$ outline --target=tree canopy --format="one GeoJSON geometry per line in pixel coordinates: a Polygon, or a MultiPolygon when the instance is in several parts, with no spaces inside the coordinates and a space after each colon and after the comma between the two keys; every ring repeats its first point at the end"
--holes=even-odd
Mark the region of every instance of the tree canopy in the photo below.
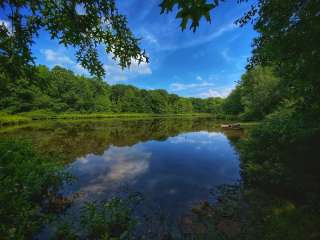
{"type": "Polygon", "coordinates": [[[50,111],[58,113],[67,112],[74,112],[87,113],[98,112],[131,113],[155,113],[157,114],[202,112],[219,114],[221,110],[222,99],[218,98],[211,98],[205,99],[180,97],[175,94],[170,94],[164,90],[148,90],[139,89],[133,86],[120,84],[110,85],[98,78],[94,77],[92,78],[76,75],[71,71],[61,67],[57,66],[50,70],[45,66],[40,65],[36,67],[36,72],[33,79],[19,78],[15,81],[5,81],[0,88],[0,110],[12,113],[26,112],[40,110],[50,111]]]}
{"type": "Polygon", "coordinates": [[[31,1],[26,0],[20,1],[2,0],[0,3],[0,9],[5,13],[8,24],[0,23],[0,72],[13,78],[32,72],[32,67],[34,60],[31,50],[34,38],[38,36],[40,30],[45,30],[50,34],[51,38],[59,41],[59,43],[67,47],[71,46],[76,48],[76,58],[78,62],[92,74],[102,78],[105,73],[98,51],[98,46],[104,46],[106,53],[111,54],[122,68],[128,67],[133,60],[135,60],[140,63],[149,61],[147,55],[139,48],[139,39],[135,37],[127,25],[127,20],[125,16],[119,13],[114,0],[93,0],[85,1],[81,0],[59,1],[51,0],[39,1],[41,0],[31,1]]]}

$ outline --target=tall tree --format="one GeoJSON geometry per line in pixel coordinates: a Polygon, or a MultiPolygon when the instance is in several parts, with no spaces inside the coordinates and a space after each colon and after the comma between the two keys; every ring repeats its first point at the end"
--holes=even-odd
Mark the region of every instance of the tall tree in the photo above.
{"type": "MultiPolygon", "coordinates": [[[[257,12],[254,27],[260,34],[254,41],[254,46],[253,55],[251,59],[251,66],[261,65],[264,66],[274,66],[274,70],[281,78],[282,89],[293,98],[299,102],[298,104],[307,110],[319,100],[320,83],[319,79],[320,71],[319,65],[320,61],[320,0],[314,0],[307,1],[303,0],[290,0],[282,1],[272,0],[264,1],[260,0],[253,11],[257,12]]],[[[243,24],[247,22],[247,18],[242,18],[239,22],[243,24]]]]}
{"type": "Polygon", "coordinates": [[[244,111],[242,114],[245,119],[252,120],[256,120],[261,119],[276,109],[279,104],[281,99],[285,97],[279,86],[280,78],[276,77],[271,67],[261,67],[259,66],[246,72],[242,77],[238,87],[242,88],[241,89],[241,103],[244,107],[244,111]]]}

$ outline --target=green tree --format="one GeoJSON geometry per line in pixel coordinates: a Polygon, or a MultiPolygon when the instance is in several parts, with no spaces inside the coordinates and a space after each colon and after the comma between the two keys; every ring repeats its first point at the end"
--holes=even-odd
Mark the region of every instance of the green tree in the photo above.
{"type": "MultiPolygon", "coordinates": [[[[305,110],[309,109],[311,105],[319,101],[319,96],[320,82],[318,81],[320,73],[319,65],[320,53],[320,47],[319,43],[320,39],[320,20],[319,16],[320,6],[320,1],[289,0],[287,1],[280,1],[271,0],[267,1],[259,1],[257,6],[250,12],[255,11],[257,15],[255,19],[254,26],[255,30],[260,33],[253,43],[253,55],[250,62],[252,66],[260,65],[265,66],[273,66],[275,72],[281,79],[281,85],[283,93],[290,96],[294,99],[299,101],[305,110]]],[[[239,23],[246,23],[247,18],[242,18],[239,23]]]]}
{"type": "Polygon", "coordinates": [[[164,90],[151,90],[150,92],[149,90],[148,102],[149,102],[153,113],[158,113],[158,114],[171,112],[170,111],[170,108],[168,98],[168,93],[164,90]]]}
{"type": "Polygon", "coordinates": [[[229,95],[225,100],[223,104],[223,111],[227,114],[234,115],[238,115],[243,112],[244,107],[241,101],[242,91],[240,87],[239,88],[239,84],[229,95]]]}
{"type": "Polygon", "coordinates": [[[206,20],[206,21],[211,22],[210,10],[211,11],[220,4],[218,3],[224,0],[214,0],[213,2],[209,2],[206,0],[190,0],[186,1],[182,0],[163,0],[160,5],[161,9],[161,13],[168,12],[172,11],[176,5],[178,9],[177,15],[176,13],[176,18],[181,19],[181,22],[180,26],[182,30],[186,29],[189,19],[191,22],[190,28],[194,31],[199,27],[199,22],[203,16],[206,20]]]}
{"type": "Polygon", "coordinates": [[[99,77],[103,76],[105,72],[103,65],[99,59],[99,55],[97,49],[100,45],[106,45],[105,49],[106,53],[112,54],[114,59],[117,60],[121,67],[128,67],[133,59],[139,62],[148,61],[148,57],[139,49],[139,39],[135,38],[127,26],[127,20],[125,16],[119,13],[114,0],[97,0],[83,1],[79,0],[63,1],[48,0],[42,1],[18,1],[4,0],[0,2],[0,6],[9,24],[0,24],[0,72],[10,78],[16,78],[26,73],[35,71],[32,67],[34,59],[32,55],[31,48],[34,38],[38,36],[40,30],[44,30],[48,32],[52,39],[57,39],[59,43],[67,47],[72,46],[76,48],[76,58],[79,63],[93,74],[99,77]]]}
{"type": "Polygon", "coordinates": [[[223,111],[223,104],[225,100],[219,97],[210,97],[212,98],[205,99],[206,103],[207,103],[206,112],[215,114],[217,116],[221,115],[223,111]]]}
{"type": "Polygon", "coordinates": [[[241,103],[244,107],[242,115],[244,119],[252,120],[256,120],[261,119],[276,109],[280,102],[283,92],[281,95],[280,84],[280,78],[276,77],[271,67],[257,67],[248,71],[242,76],[239,86],[241,89],[241,103]]]}
{"type": "Polygon", "coordinates": [[[191,113],[193,110],[192,103],[189,99],[185,98],[179,98],[174,104],[174,112],[177,113],[191,113]]]}

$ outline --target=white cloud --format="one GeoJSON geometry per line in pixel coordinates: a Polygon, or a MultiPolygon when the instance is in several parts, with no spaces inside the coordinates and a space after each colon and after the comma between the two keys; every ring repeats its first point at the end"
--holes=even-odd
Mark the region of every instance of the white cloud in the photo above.
{"type": "Polygon", "coordinates": [[[200,76],[198,76],[197,75],[196,80],[202,81],[204,79],[200,76]]]}
{"type": "Polygon", "coordinates": [[[232,22],[221,27],[221,28],[214,32],[208,35],[204,35],[200,37],[196,38],[193,39],[195,40],[188,41],[173,45],[169,45],[160,47],[159,49],[163,51],[177,50],[180,49],[192,47],[206,43],[211,41],[221,36],[225,33],[233,30],[237,28],[236,27],[233,22],[232,22]]]}
{"type": "Polygon", "coordinates": [[[201,145],[213,144],[212,138],[220,139],[224,136],[223,134],[218,132],[212,132],[202,131],[195,133],[191,133],[181,134],[175,137],[171,137],[168,141],[173,144],[191,144],[195,146],[195,148],[201,148],[200,144],[201,145]]]}
{"type": "Polygon", "coordinates": [[[158,39],[156,38],[154,34],[153,34],[149,31],[144,28],[143,27],[140,31],[140,33],[143,41],[144,39],[147,43],[157,46],[159,45],[158,39]]]}
{"type": "Polygon", "coordinates": [[[234,61],[234,58],[230,56],[229,51],[229,49],[227,48],[225,49],[221,52],[221,54],[223,58],[226,62],[230,62],[234,61]]]}
{"type": "Polygon", "coordinates": [[[132,184],[139,176],[148,171],[152,153],[139,146],[136,145],[132,147],[121,147],[111,146],[101,155],[88,154],[87,156],[77,159],[70,167],[77,177],[77,175],[84,176],[88,181],[79,183],[80,185],[80,191],[86,194],[98,194],[120,186],[121,185],[132,184]]]}
{"type": "Polygon", "coordinates": [[[212,86],[214,86],[214,84],[212,83],[206,82],[203,82],[199,83],[192,83],[188,84],[178,83],[172,83],[170,86],[170,90],[175,91],[180,91],[194,89],[204,88],[212,86]]]}
{"type": "Polygon", "coordinates": [[[152,71],[149,64],[144,61],[139,64],[138,60],[132,59],[132,61],[130,67],[126,69],[122,69],[117,63],[116,61],[112,59],[112,55],[108,55],[108,63],[104,64],[104,68],[106,72],[106,80],[112,83],[129,80],[128,79],[136,77],[140,75],[148,75],[152,74],[152,71]]]}
{"type": "Polygon", "coordinates": [[[249,55],[245,55],[234,57],[236,56],[232,56],[232,52],[230,55],[230,50],[229,48],[225,48],[225,49],[221,51],[221,55],[225,62],[234,67],[235,67],[235,69],[239,71],[243,71],[246,64],[247,64],[247,59],[251,56],[249,55]]]}
{"type": "Polygon", "coordinates": [[[223,88],[210,88],[207,90],[198,94],[197,97],[203,98],[216,97],[227,97],[230,93],[232,91],[232,87],[225,87],[223,88]]]}
{"type": "MultiPolygon", "coordinates": [[[[139,75],[148,75],[153,74],[149,64],[145,60],[140,63],[136,60],[132,59],[131,65],[128,69],[123,69],[118,65],[116,61],[112,59],[112,55],[110,54],[107,59],[107,62],[103,66],[106,72],[106,79],[112,83],[121,81],[125,81],[131,78],[135,77],[139,75]]],[[[44,55],[45,59],[53,65],[59,65],[65,67],[68,65],[67,67],[75,71],[76,73],[86,75],[91,75],[80,63],[73,62],[70,57],[69,57],[61,51],[55,51],[52,49],[42,49],[41,52],[44,55]]]]}
{"type": "Polygon", "coordinates": [[[105,64],[104,67],[106,74],[106,80],[112,83],[115,82],[124,81],[128,80],[128,76],[127,75],[118,65],[114,64],[105,64]]]}
{"type": "Polygon", "coordinates": [[[56,65],[73,64],[73,61],[66,55],[60,52],[57,52],[51,49],[43,49],[42,48],[41,53],[44,54],[46,60],[55,64],[56,65]]]}
{"type": "Polygon", "coordinates": [[[151,68],[150,68],[149,64],[145,62],[141,62],[139,65],[139,62],[136,60],[132,60],[131,66],[129,67],[129,71],[135,73],[145,75],[152,74],[151,68]]]}
{"type": "Polygon", "coordinates": [[[73,68],[75,72],[81,75],[90,75],[90,74],[87,69],[86,69],[83,67],[82,66],[80,63],[76,63],[78,64],[75,64],[73,68]]]}

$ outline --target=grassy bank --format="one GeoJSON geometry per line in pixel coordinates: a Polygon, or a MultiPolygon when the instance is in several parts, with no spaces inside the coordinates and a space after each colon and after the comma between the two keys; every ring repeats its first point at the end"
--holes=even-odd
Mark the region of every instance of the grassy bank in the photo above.
{"type": "Polygon", "coordinates": [[[212,114],[202,113],[197,113],[175,114],[160,114],[138,113],[56,113],[50,112],[39,111],[35,112],[30,112],[13,115],[8,114],[0,112],[0,126],[16,125],[28,123],[39,120],[66,120],[71,119],[69,120],[82,119],[94,119],[115,118],[133,118],[137,119],[138,118],[173,117],[212,117],[212,114]]]}
{"type": "Polygon", "coordinates": [[[19,115],[11,115],[4,113],[0,112],[0,127],[3,126],[12,125],[23,124],[28,123],[32,121],[32,119],[28,117],[19,115]]]}

